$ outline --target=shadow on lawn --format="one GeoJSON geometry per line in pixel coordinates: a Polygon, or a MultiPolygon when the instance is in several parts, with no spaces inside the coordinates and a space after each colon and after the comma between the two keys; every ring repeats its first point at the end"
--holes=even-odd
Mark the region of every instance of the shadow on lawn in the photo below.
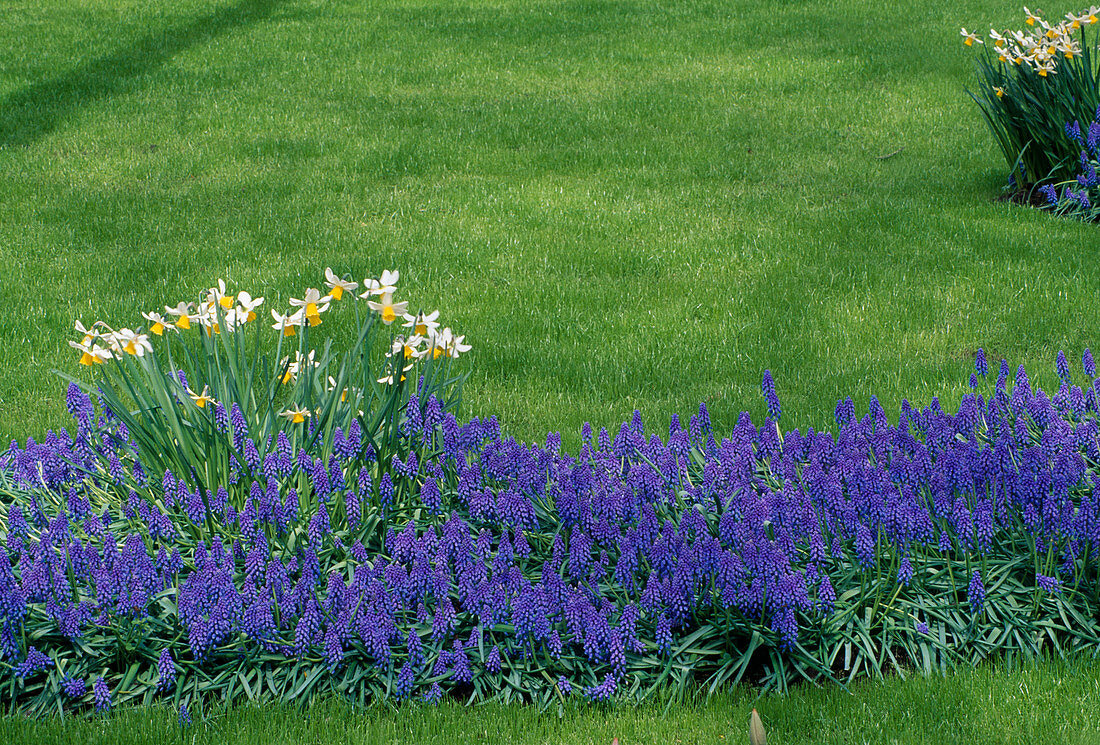
{"type": "Polygon", "coordinates": [[[256,23],[270,16],[282,0],[242,0],[175,27],[148,33],[133,44],[88,62],[62,75],[36,83],[14,92],[0,102],[0,148],[28,146],[57,128],[74,112],[124,89],[128,82],[161,66],[176,54],[234,29],[256,23]]]}

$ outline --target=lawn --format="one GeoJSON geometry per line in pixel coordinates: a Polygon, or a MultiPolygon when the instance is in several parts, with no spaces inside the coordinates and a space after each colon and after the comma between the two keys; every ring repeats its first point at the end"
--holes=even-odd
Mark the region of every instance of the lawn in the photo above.
{"type": "Polygon", "coordinates": [[[950,742],[1011,745],[1040,742],[1050,745],[1100,743],[1100,725],[1094,715],[1100,703],[1100,664],[1079,660],[1013,670],[993,666],[957,671],[946,686],[940,677],[858,684],[851,695],[830,689],[800,688],[785,696],[767,695],[759,698],[746,688],[722,694],[702,704],[675,706],[667,713],[657,704],[612,709],[590,706],[543,714],[532,708],[489,705],[467,710],[457,703],[392,710],[378,708],[357,712],[335,702],[321,703],[304,712],[294,709],[246,708],[214,713],[193,725],[181,728],[174,713],[163,709],[123,709],[109,721],[72,718],[41,721],[11,718],[0,719],[0,741],[92,745],[221,745],[315,745],[373,743],[421,745],[449,745],[453,743],[498,743],[510,745],[607,745],[617,736],[622,745],[740,745],[747,742],[747,715],[754,705],[762,715],[770,743],[817,745],[868,743],[907,745],[942,743],[950,730],[950,742]]]}
{"type": "Polygon", "coordinates": [[[758,387],[763,369],[771,368],[792,426],[827,426],[837,398],[850,394],[863,407],[873,393],[893,412],[902,399],[959,398],[976,347],[1030,366],[1049,385],[1058,348],[1077,354],[1097,336],[1095,228],[997,202],[1004,166],[964,88],[972,79],[972,57],[956,38],[959,24],[1013,23],[1017,9],[995,2],[927,3],[912,20],[864,3],[588,2],[432,3],[38,0],[9,4],[0,38],[0,255],[7,279],[0,292],[0,436],[24,438],[67,423],[57,370],[79,372],[67,343],[74,318],[136,324],[140,312],[191,296],[219,277],[283,304],[328,265],[360,276],[398,267],[414,303],[439,308],[476,345],[466,413],[498,415],[508,430],[527,439],[558,429],[575,446],[581,422],[616,425],[638,407],[649,423],[694,410],[705,398],[716,422],[730,425],[739,411],[763,412],[758,387]]]}
{"type": "MultiPolygon", "coordinates": [[[[73,319],[134,326],[141,312],[190,298],[221,276],[280,308],[327,267],[361,276],[396,267],[413,304],[436,308],[473,343],[464,414],[498,416],[507,432],[531,440],[560,429],[567,447],[576,447],[582,422],[616,427],[637,407],[648,424],[691,412],[705,399],[718,430],[727,429],[742,409],[761,415],[760,374],[773,371],[789,426],[829,427],[836,399],[852,394],[860,411],[875,394],[893,415],[903,397],[924,405],[937,393],[950,409],[965,389],[975,349],[1029,365],[1033,380],[1055,389],[1054,354],[1063,347],[1072,359],[1098,338],[1096,228],[998,201],[1004,164],[964,88],[973,80],[972,56],[959,44],[958,27],[1018,24],[1019,9],[1004,3],[935,0],[905,18],[894,6],[852,2],[453,2],[37,0],[7,3],[0,44],[0,326],[0,437],[22,439],[68,424],[61,373],[80,375],[69,340],[73,319]]],[[[1100,739],[1081,702],[1096,698],[1094,667],[1084,677],[1058,665],[1012,673],[989,669],[940,680],[866,685],[854,699],[839,691],[804,691],[760,704],[780,742],[924,739],[944,722],[965,721],[961,733],[974,742],[1100,739]],[[942,696],[943,708],[928,704],[906,725],[907,702],[942,696]]],[[[740,721],[753,693],[740,690],[696,713],[584,712],[576,735],[527,711],[460,713],[449,707],[417,717],[333,718],[366,739],[412,739],[447,726],[476,739],[506,721],[517,741],[601,741],[621,721],[625,738],[669,741],[674,723],[696,728],[683,741],[714,741],[731,716],[740,721]]],[[[169,721],[130,712],[116,726],[3,722],[14,738],[165,738],[169,721]]],[[[187,732],[211,741],[311,737],[298,714],[244,712],[187,732]]]]}

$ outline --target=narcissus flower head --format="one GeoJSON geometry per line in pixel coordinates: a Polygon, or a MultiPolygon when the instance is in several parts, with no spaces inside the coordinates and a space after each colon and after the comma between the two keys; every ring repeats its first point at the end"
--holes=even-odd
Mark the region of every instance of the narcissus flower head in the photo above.
{"type": "Polygon", "coordinates": [[[103,339],[107,342],[113,352],[119,354],[124,352],[130,355],[142,357],[147,352],[153,352],[148,335],[126,328],[104,335],[103,339]]]}
{"type": "Polygon", "coordinates": [[[440,324],[438,323],[439,311],[436,310],[428,314],[420,313],[414,316],[406,313],[403,317],[405,321],[403,328],[412,328],[414,334],[425,338],[438,329],[440,324]]]}
{"type": "Polygon", "coordinates": [[[176,317],[175,326],[181,329],[190,329],[191,321],[197,318],[193,313],[193,304],[186,302],[180,302],[176,307],[165,306],[165,311],[170,315],[176,317]]]}
{"type": "Polygon", "coordinates": [[[226,293],[226,285],[224,280],[219,279],[216,287],[209,288],[206,293],[205,305],[210,309],[219,304],[226,310],[232,307],[234,301],[234,297],[226,293]]]}
{"type": "Polygon", "coordinates": [[[284,336],[293,336],[296,332],[296,327],[302,326],[306,323],[302,310],[299,310],[287,315],[283,315],[272,309],[270,312],[275,321],[272,328],[283,333],[284,336]]]}
{"type": "Polygon", "coordinates": [[[408,302],[404,301],[397,303],[393,301],[392,294],[386,293],[381,296],[378,302],[372,301],[368,301],[368,306],[373,310],[379,314],[384,324],[389,325],[393,323],[397,317],[402,316],[406,313],[408,302]]]}
{"type": "Polygon", "coordinates": [[[86,341],[77,342],[69,340],[69,345],[81,352],[80,364],[90,366],[96,364],[101,364],[113,358],[113,356],[110,350],[100,347],[94,343],[94,338],[85,336],[86,341]]]}
{"type": "Polygon", "coordinates": [[[280,416],[287,418],[292,423],[304,423],[311,415],[310,410],[305,408],[289,408],[280,413],[280,416]]]}
{"type": "Polygon", "coordinates": [[[365,299],[372,295],[380,296],[382,295],[391,294],[396,291],[396,286],[400,275],[398,270],[385,270],[379,279],[368,278],[364,280],[363,284],[366,291],[359,296],[365,299]]]}
{"type": "Polygon", "coordinates": [[[310,326],[315,326],[321,324],[320,314],[328,310],[329,304],[333,298],[329,295],[322,296],[318,290],[314,288],[308,288],[305,293],[304,297],[301,299],[290,298],[290,305],[301,308],[306,320],[310,326]]]}
{"type": "Polygon", "coordinates": [[[237,300],[238,306],[236,315],[238,323],[244,323],[255,319],[257,315],[255,311],[264,301],[263,297],[254,298],[248,293],[243,291],[238,293],[237,300]]]}
{"type": "Polygon", "coordinates": [[[209,403],[214,402],[214,398],[210,395],[209,386],[204,386],[203,391],[197,394],[189,388],[187,389],[187,393],[198,408],[204,408],[209,403]]]}
{"type": "Polygon", "coordinates": [[[175,328],[172,324],[160,314],[156,312],[143,312],[142,316],[150,322],[150,332],[159,336],[163,335],[166,328],[175,328]]]}
{"type": "Polygon", "coordinates": [[[982,44],[984,43],[976,34],[969,32],[963,27],[960,32],[960,35],[964,37],[963,42],[966,46],[973,46],[974,43],[982,44]]]}
{"type": "Polygon", "coordinates": [[[329,267],[325,267],[325,274],[326,280],[324,285],[330,289],[329,293],[333,300],[340,300],[344,292],[355,292],[359,283],[345,280],[337,276],[329,267]]]}

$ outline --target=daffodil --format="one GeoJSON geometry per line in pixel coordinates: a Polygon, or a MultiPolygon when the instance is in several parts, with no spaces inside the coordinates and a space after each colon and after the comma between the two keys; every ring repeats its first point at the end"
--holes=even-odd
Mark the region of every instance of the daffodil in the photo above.
{"type": "Polygon", "coordinates": [[[372,301],[368,301],[368,307],[380,314],[382,320],[385,325],[391,325],[398,316],[402,316],[407,312],[408,301],[403,301],[399,303],[394,303],[391,293],[386,293],[381,296],[379,302],[372,301]]]}
{"type": "Polygon", "coordinates": [[[456,336],[450,328],[445,328],[441,335],[442,347],[447,356],[454,358],[458,358],[460,354],[470,351],[472,346],[464,343],[465,336],[456,336]]]}
{"type": "Polygon", "coordinates": [[[166,328],[171,326],[170,322],[157,312],[143,312],[142,316],[151,323],[150,328],[150,332],[159,336],[163,334],[166,328]]]}
{"type": "Polygon", "coordinates": [[[314,360],[316,350],[310,350],[307,356],[303,356],[300,351],[295,351],[295,359],[291,362],[289,357],[283,359],[280,365],[286,365],[286,369],[281,378],[281,383],[286,384],[296,379],[300,373],[303,365],[316,367],[320,364],[314,360]]]}
{"type": "Polygon", "coordinates": [[[74,323],[74,329],[84,336],[81,344],[86,345],[90,344],[99,334],[94,329],[96,324],[93,324],[93,328],[89,329],[84,326],[81,321],[77,320],[74,323]]]}
{"type": "Polygon", "coordinates": [[[995,94],[998,98],[1002,98],[1004,95],[1004,89],[994,85],[993,90],[995,94]]]}
{"type": "Polygon", "coordinates": [[[198,313],[194,317],[198,322],[206,331],[208,335],[221,333],[220,322],[218,316],[217,304],[212,305],[206,304],[199,308],[198,313]]]}
{"type": "Polygon", "coordinates": [[[1037,21],[1041,21],[1040,17],[1034,14],[1024,5],[1024,11],[1026,15],[1026,24],[1030,26],[1034,26],[1037,21]]]}
{"type": "Polygon", "coordinates": [[[291,305],[302,309],[306,319],[311,326],[315,326],[321,324],[320,314],[328,309],[328,306],[332,299],[330,295],[321,296],[319,291],[314,288],[308,288],[303,299],[290,298],[291,305]]]}
{"type": "Polygon", "coordinates": [[[272,309],[270,312],[275,321],[271,328],[282,332],[284,336],[293,336],[296,332],[296,327],[305,325],[305,319],[300,309],[291,314],[283,315],[272,309]]]}
{"type": "Polygon", "coordinates": [[[963,43],[968,47],[973,46],[974,43],[983,44],[984,42],[974,34],[967,31],[964,26],[960,31],[960,35],[964,37],[963,43]]]}
{"type": "Polygon", "coordinates": [[[142,357],[147,352],[151,353],[153,350],[148,335],[123,328],[109,336],[109,342],[116,352],[121,351],[130,355],[142,357]]]}
{"type": "Polygon", "coordinates": [[[994,45],[998,48],[1000,48],[1004,46],[1006,42],[1005,38],[995,30],[991,29],[989,34],[990,38],[994,41],[994,45]]]}
{"type": "Polygon", "coordinates": [[[238,310],[242,312],[237,314],[239,320],[243,317],[243,323],[255,320],[257,314],[254,310],[264,303],[264,297],[252,298],[250,294],[242,290],[237,296],[238,310]]]}
{"type": "Polygon", "coordinates": [[[86,337],[82,342],[68,341],[69,345],[81,352],[80,364],[90,366],[96,364],[101,364],[113,358],[110,350],[95,345],[92,337],[86,337]]]}
{"type": "Polygon", "coordinates": [[[198,408],[204,408],[209,403],[214,402],[214,398],[210,395],[209,387],[205,385],[203,390],[201,393],[197,394],[189,388],[187,389],[187,393],[198,408]]]}
{"type": "Polygon", "coordinates": [[[310,410],[305,408],[296,409],[292,408],[289,408],[280,413],[280,416],[287,418],[292,423],[304,423],[311,415],[310,410]]]}
{"type": "Polygon", "coordinates": [[[436,310],[429,314],[419,313],[415,316],[406,314],[402,317],[405,321],[402,327],[413,329],[413,333],[419,336],[426,337],[435,331],[439,326],[438,319],[440,311],[436,310]]]}
{"type": "Polygon", "coordinates": [[[181,329],[189,329],[191,325],[190,321],[196,317],[192,314],[193,304],[185,302],[181,302],[175,307],[165,306],[165,309],[168,314],[176,317],[175,326],[181,329]]]}
{"type": "Polygon", "coordinates": [[[392,343],[390,352],[385,355],[389,358],[399,354],[406,360],[413,359],[419,359],[429,353],[429,350],[423,347],[423,343],[426,341],[425,337],[418,335],[414,335],[406,340],[402,336],[397,336],[392,343]]]}
{"type": "Polygon", "coordinates": [[[344,292],[353,292],[358,288],[358,283],[344,280],[333,273],[330,267],[326,267],[325,272],[326,281],[325,286],[329,288],[331,296],[333,300],[340,300],[344,292]]]}
{"type": "MultiPolygon", "coordinates": [[[[394,385],[394,375],[392,374],[378,379],[378,383],[386,385],[394,385]]],[[[405,373],[413,369],[414,365],[410,364],[403,367],[399,382],[404,382],[406,379],[405,373]]]]}
{"type": "Polygon", "coordinates": [[[214,305],[219,304],[226,310],[231,308],[234,301],[234,297],[226,293],[226,286],[224,280],[218,280],[218,285],[207,290],[205,304],[212,309],[214,305]]]}
{"type": "Polygon", "coordinates": [[[1098,20],[1098,16],[1100,16],[1100,6],[1091,6],[1088,11],[1085,19],[1087,23],[1091,24],[1095,24],[1098,20]]]}
{"type": "Polygon", "coordinates": [[[396,291],[396,286],[399,279],[399,271],[395,270],[384,270],[381,275],[380,279],[376,279],[368,278],[364,280],[364,287],[366,291],[359,296],[365,299],[371,295],[382,295],[391,294],[396,291]]]}
{"type": "MultiPolygon", "coordinates": [[[[337,384],[335,378],[329,375],[327,390],[331,392],[336,388],[337,384]]],[[[346,402],[348,395],[348,388],[345,387],[341,393],[341,403],[346,402]]]]}

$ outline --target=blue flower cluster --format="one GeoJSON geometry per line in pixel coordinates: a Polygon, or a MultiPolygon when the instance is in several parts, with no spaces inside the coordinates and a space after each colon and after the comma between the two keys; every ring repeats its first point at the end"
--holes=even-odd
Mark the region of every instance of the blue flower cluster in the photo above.
{"type": "Polygon", "coordinates": [[[1100,179],[1096,173],[1100,163],[1100,106],[1095,112],[1095,118],[1084,133],[1078,121],[1065,124],[1066,137],[1079,154],[1077,161],[1079,166],[1075,181],[1063,184],[1061,190],[1054,184],[1043,185],[1039,189],[1049,209],[1091,220],[1097,218],[1097,209],[1100,205],[1100,179]]]}
{"type": "MultiPolygon", "coordinates": [[[[99,404],[71,386],[67,400],[77,428],[11,446],[0,458],[6,516],[0,523],[0,682],[28,711],[56,710],[55,696],[102,711],[122,701],[198,691],[197,680],[255,681],[255,694],[301,699],[324,689],[352,696],[437,701],[446,694],[484,699],[505,694],[534,701],[579,694],[598,701],[643,693],[663,681],[756,679],[775,686],[797,679],[881,674],[888,654],[897,667],[950,658],[971,641],[979,656],[995,652],[982,625],[994,622],[1033,635],[1036,617],[1064,618],[1065,607],[1095,618],[1100,517],[1096,467],[1100,451],[1095,363],[1086,351],[1084,386],[1076,385],[1064,354],[1057,360],[1061,388],[1051,397],[1002,361],[995,383],[980,351],[972,390],[949,415],[936,399],[920,410],[903,401],[898,421],[891,421],[875,397],[861,417],[850,398],[837,404],[835,432],[781,431],[775,382],[767,372],[761,385],[770,415],[759,427],[744,413],[729,432],[717,433],[703,404],[685,429],[676,417],[664,437],[646,428],[638,412],[614,434],[585,427],[579,453],[565,453],[555,434],[539,447],[503,435],[495,418],[460,423],[435,400],[412,398],[401,420],[398,450],[380,455],[381,441],[360,422],[325,437],[258,442],[236,412],[228,412],[226,431],[245,462],[230,483],[202,489],[192,474],[146,473],[123,427],[99,404]]],[[[1067,650],[1096,636],[1049,623],[1044,634],[1062,634],[1067,650]]]]}

